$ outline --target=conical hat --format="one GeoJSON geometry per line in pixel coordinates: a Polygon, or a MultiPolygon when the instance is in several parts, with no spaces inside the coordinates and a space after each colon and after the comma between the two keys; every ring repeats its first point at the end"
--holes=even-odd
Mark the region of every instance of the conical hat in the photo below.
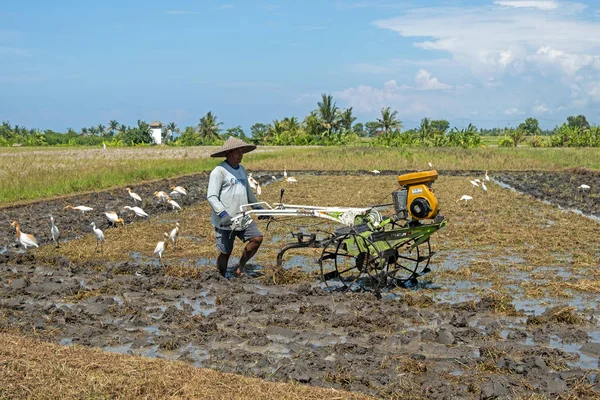
{"type": "Polygon", "coordinates": [[[216,152],[210,155],[213,157],[226,157],[226,152],[228,151],[242,148],[244,153],[247,153],[256,149],[256,145],[249,144],[240,139],[233,137],[229,137],[222,147],[216,152]]]}

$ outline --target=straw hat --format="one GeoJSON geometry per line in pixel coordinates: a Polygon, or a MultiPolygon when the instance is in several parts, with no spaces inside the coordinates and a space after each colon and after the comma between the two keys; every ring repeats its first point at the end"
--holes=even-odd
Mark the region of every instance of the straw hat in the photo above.
{"type": "Polygon", "coordinates": [[[222,147],[216,152],[210,155],[213,157],[226,157],[226,152],[237,149],[243,149],[243,153],[247,153],[256,149],[256,145],[249,144],[240,139],[233,137],[229,137],[222,147]]]}

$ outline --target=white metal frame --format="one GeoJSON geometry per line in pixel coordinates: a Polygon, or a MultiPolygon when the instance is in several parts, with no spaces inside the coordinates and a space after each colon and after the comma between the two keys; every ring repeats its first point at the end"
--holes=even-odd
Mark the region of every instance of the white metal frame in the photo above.
{"type": "Polygon", "coordinates": [[[354,225],[356,216],[369,214],[372,216],[374,225],[377,226],[382,220],[381,214],[374,207],[363,208],[341,207],[328,207],[301,205],[293,205],[281,203],[275,203],[275,208],[265,202],[258,202],[240,206],[240,213],[233,217],[231,226],[234,230],[242,227],[251,215],[260,216],[286,216],[313,217],[322,218],[349,226],[354,225]],[[254,209],[255,206],[260,206],[264,209],[254,209]]]}

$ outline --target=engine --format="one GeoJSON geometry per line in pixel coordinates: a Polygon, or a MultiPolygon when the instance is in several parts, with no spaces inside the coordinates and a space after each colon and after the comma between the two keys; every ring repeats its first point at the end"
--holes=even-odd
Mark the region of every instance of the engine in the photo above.
{"type": "Polygon", "coordinates": [[[439,212],[438,201],[431,188],[432,183],[437,179],[438,173],[435,171],[426,171],[410,173],[398,176],[398,182],[402,188],[392,193],[395,210],[399,218],[407,220],[409,215],[412,219],[420,220],[423,219],[434,219],[439,212]]]}

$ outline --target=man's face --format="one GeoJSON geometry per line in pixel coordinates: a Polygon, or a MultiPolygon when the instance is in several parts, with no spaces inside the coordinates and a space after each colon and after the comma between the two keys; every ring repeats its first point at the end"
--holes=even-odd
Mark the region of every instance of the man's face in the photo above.
{"type": "Polygon", "coordinates": [[[237,150],[228,151],[227,154],[227,159],[230,164],[235,165],[241,163],[244,154],[243,149],[235,149],[237,150]]]}

